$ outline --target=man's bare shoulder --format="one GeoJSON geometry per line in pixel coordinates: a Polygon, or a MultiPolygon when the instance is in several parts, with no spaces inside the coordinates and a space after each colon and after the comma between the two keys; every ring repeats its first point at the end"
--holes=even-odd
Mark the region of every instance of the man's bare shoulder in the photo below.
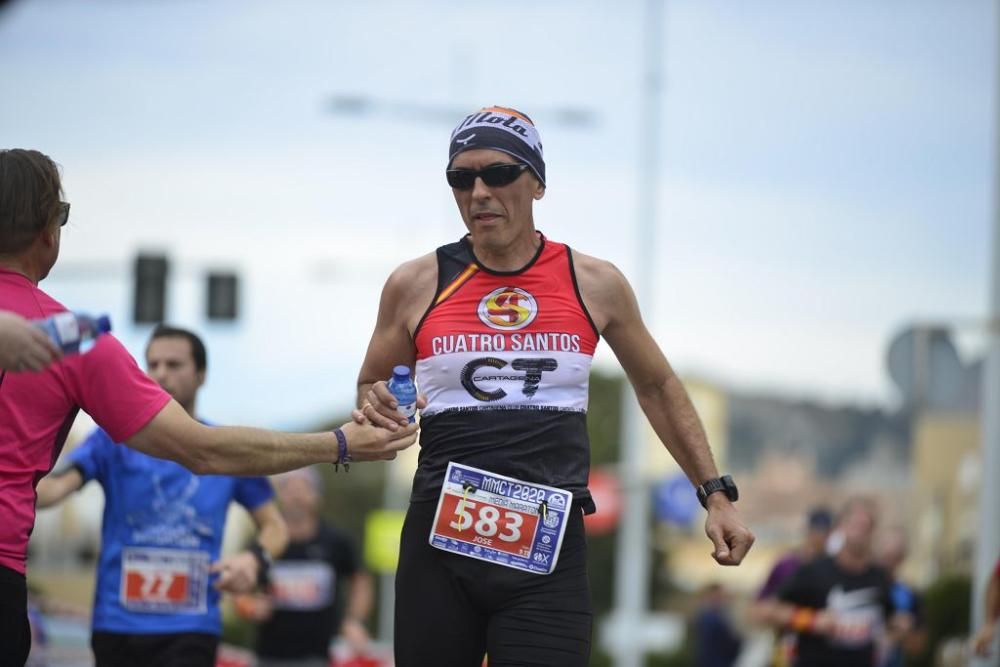
{"type": "Polygon", "coordinates": [[[610,323],[621,318],[622,309],[631,301],[631,289],[624,275],[612,262],[573,250],[573,260],[575,273],[582,298],[599,332],[603,332],[610,323]]]}
{"type": "Polygon", "coordinates": [[[612,262],[582,253],[574,249],[572,252],[574,267],[578,282],[582,290],[598,295],[608,296],[612,298],[620,294],[622,289],[628,289],[628,282],[622,273],[612,262]]]}
{"type": "Polygon", "coordinates": [[[394,294],[407,295],[421,292],[429,288],[433,290],[436,286],[437,276],[437,265],[436,254],[432,252],[405,262],[397,267],[390,275],[386,282],[386,290],[394,294]]]}
{"type": "Polygon", "coordinates": [[[382,296],[382,310],[391,320],[403,325],[412,332],[420,318],[433,300],[437,285],[437,262],[435,253],[430,253],[399,265],[390,275],[386,282],[382,296]]]}

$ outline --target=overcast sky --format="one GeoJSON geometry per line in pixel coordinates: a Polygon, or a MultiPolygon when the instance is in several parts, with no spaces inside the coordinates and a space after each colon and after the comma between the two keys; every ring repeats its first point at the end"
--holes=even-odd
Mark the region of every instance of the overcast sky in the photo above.
{"type": "MultiPolygon", "coordinates": [[[[612,261],[635,280],[638,147],[648,129],[640,126],[642,2],[511,0],[502,3],[416,2],[31,0],[0,9],[0,146],[39,148],[61,163],[72,212],[59,265],[42,287],[71,308],[112,313],[117,333],[139,357],[148,329],[130,327],[130,263],[138,250],[165,250],[171,259],[170,321],[206,333],[211,373],[199,408],[213,420],[302,428],[348,408],[384,281],[392,267],[465,233],[443,178],[448,134],[464,114],[489,103],[516,106],[535,118],[545,146],[549,191],[535,209],[536,225],[552,238],[612,261]],[[203,319],[203,274],[211,268],[237,268],[243,277],[244,315],[237,326],[210,325],[203,319]],[[337,94],[371,99],[366,114],[332,113],[329,102],[337,94]],[[565,108],[588,113],[589,125],[565,123],[565,108]]],[[[674,366],[733,386],[838,402],[890,404],[896,396],[883,368],[890,337],[912,320],[977,319],[985,315],[989,269],[998,21],[987,0],[787,2],[667,2],[664,17],[662,118],[655,277],[647,320],[674,366]]],[[[598,364],[614,370],[615,362],[603,345],[598,364]]]]}

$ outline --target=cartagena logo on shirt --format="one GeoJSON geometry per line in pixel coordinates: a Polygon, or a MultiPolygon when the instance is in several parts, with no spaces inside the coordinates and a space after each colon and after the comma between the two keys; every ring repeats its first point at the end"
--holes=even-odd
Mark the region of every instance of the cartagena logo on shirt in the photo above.
{"type": "Polygon", "coordinates": [[[537,304],[535,298],[523,289],[511,287],[502,287],[487,294],[480,302],[478,309],[478,314],[481,321],[493,329],[505,331],[513,331],[521,329],[529,325],[535,318],[537,314],[537,304]]]}

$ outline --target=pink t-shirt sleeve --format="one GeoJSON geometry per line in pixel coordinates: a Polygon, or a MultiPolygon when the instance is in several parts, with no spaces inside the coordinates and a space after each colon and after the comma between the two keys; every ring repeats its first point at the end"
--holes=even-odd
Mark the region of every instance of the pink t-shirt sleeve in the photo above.
{"type": "Polygon", "coordinates": [[[82,354],[67,357],[62,364],[63,377],[68,392],[79,406],[93,418],[96,423],[108,433],[115,442],[125,442],[148,424],[170,400],[170,396],[142,371],[122,344],[110,334],[102,335],[92,350],[82,354]]]}

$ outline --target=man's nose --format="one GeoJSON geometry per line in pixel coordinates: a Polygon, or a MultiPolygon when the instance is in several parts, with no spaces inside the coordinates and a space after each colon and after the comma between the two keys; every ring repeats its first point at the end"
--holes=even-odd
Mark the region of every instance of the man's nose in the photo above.
{"type": "Polygon", "coordinates": [[[477,176],[474,182],[472,193],[472,197],[477,200],[479,200],[491,198],[492,192],[490,188],[485,183],[481,177],[477,176]]]}

